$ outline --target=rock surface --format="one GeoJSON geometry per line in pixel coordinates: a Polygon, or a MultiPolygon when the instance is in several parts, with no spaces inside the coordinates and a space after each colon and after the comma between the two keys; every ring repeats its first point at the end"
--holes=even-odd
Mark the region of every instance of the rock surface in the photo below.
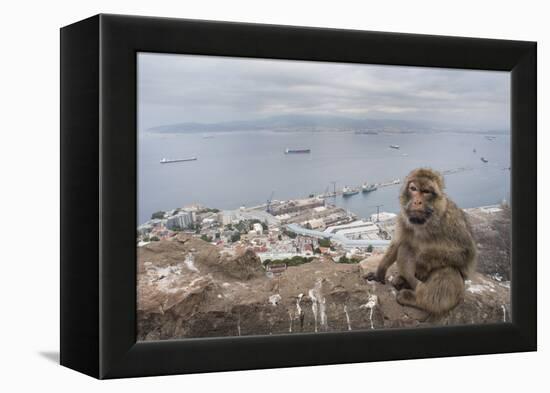
{"type": "MultiPolygon", "coordinates": [[[[339,264],[324,259],[289,268],[281,274],[268,278],[257,257],[251,251],[232,257],[222,255],[216,247],[199,239],[179,234],[175,239],[151,243],[138,249],[138,340],[157,340],[190,337],[208,337],[250,335],[283,334],[306,332],[326,332],[403,327],[412,327],[501,322],[510,320],[510,286],[508,281],[493,275],[498,271],[506,272],[497,265],[487,264],[486,272],[491,274],[476,273],[466,284],[465,301],[445,316],[436,320],[418,309],[400,306],[395,300],[396,290],[389,284],[384,285],[365,280],[366,273],[376,269],[378,258],[373,257],[356,264],[339,264]]],[[[483,237],[476,236],[482,251],[505,243],[495,243],[495,237],[487,235],[488,231],[482,231],[483,237]]],[[[497,262],[501,249],[491,254],[497,262]]],[[[395,275],[395,265],[388,272],[388,276],[395,275]]]]}
{"type": "Polygon", "coordinates": [[[511,281],[511,212],[508,207],[496,208],[488,208],[475,208],[466,210],[469,220],[472,226],[478,249],[478,258],[477,271],[493,276],[498,280],[511,281]]]}

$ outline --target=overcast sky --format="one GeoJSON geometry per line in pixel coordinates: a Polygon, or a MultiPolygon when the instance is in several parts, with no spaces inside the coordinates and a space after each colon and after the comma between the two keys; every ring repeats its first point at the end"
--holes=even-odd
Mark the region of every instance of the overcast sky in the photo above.
{"type": "Polygon", "coordinates": [[[506,72],[444,69],[278,60],[140,53],[138,57],[138,107],[139,127],[142,131],[155,126],[186,122],[210,123],[235,120],[250,120],[278,115],[299,114],[317,114],[364,118],[418,120],[428,120],[454,127],[468,129],[509,129],[510,74],[506,72]]]}

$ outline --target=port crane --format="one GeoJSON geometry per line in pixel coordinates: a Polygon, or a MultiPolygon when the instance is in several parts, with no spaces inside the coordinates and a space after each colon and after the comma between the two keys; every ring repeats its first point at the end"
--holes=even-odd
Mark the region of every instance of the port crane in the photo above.
{"type": "Polygon", "coordinates": [[[376,207],[377,211],[376,215],[377,214],[376,222],[379,222],[379,213],[380,207],[385,206],[382,204],[378,205],[376,205],[370,206],[368,207],[376,207]]]}
{"type": "Polygon", "coordinates": [[[330,181],[330,182],[333,186],[333,197],[336,198],[336,187],[337,181],[330,181]]]}
{"type": "Polygon", "coordinates": [[[271,203],[274,195],[274,191],[273,190],[270,196],[267,201],[266,206],[266,212],[271,213],[271,203]]]}

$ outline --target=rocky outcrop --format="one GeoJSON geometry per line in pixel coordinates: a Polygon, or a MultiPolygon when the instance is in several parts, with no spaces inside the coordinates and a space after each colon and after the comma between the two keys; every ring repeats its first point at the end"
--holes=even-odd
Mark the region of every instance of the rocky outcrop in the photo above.
{"type": "Polygon", "coordinates": [[[468,218],[472,226],[478,250],[478,258],[477,271],[491,276],[498,280],[507,281],[511,280],[511,217],[511,213],[510,208],[506,206],[501,207],[477,208],[466,210],[468,218]]]}
{"type": "MultiPolygon", "coordinates": [[[[399,305],[395,300],[397,292],[390,283],[384,285],[373,281],[367,282],[377,296],[379,308],[385,322],[384,327],[422,326],[493,323],[510,321],[510,283],[496,280],[481,273],[474,273],[466,283],[466,287],[464,299],[460,304],[444,316],[437,317],[431,316],[420,310],[414,308],[399,305]]],[[[371,258],[360,263],[360,273],[363,278],[366,273],[375,271],[378,264],[378,258],[371,258]]],[[[398,273],[394,264],[388,271],[387,283],[398,273]]]]}
{"type": "MultiPolygon", "coordinates": [[[[180,235],[176,239],[152,243],[138,249],[138,340],[153,340],[192,337],[209,337],[247,335],[290,334],[304,332],[327,332],[400,327],[438,326],[443,325],[510,321],[510,297],[509,282],[497,280],[486,274],[477,273],[467,282],[464,302],[442,318],[435,319],[414,308],[401,306],[395,301],[396,291],[390,284],[384,285],[364,279],[365,273],[376,269],[377,259],[372,257],[358,264],[339,264],[323,259],[293,267],[274,277],[267,277],[256,256],[251,251],[232,257],[221,256],[216,247],[195,238],[180,235]]],[[[396,274],[394,265],[388,272],[389,276],[396,274]]]]}
{"type": "MultiPolygon", "coordinates": [[[[188,337],[208,337],[244,335],[342,331],[399,327],[412,327],[472,323],[487,323],[508,321],[510,317],[509,283],[496,281],[488,276],[478,273],[467,283],[465,300],[444,318],[433,320],[420,310],[401,306],[395,301],[396,291],[389,283],[385,285],[364,280],[363,274],[376,268],[377,260],[373,258],[358,265],[335,264],[329,261],[317,261],[290,268],[275,278],[259,277],[246,282],[221,280],[213,273],[201,274],[179,264],[160,267],[148,264],[147,273],[140,276],[138,301],[139,339],[144,340],[153,340],[188,337]]],[[[388,272],[389,276],[395,274],[395,267],[388,272]]],[[[196,267],[200,270],[201,264],[197,262],[196,267]]]]}

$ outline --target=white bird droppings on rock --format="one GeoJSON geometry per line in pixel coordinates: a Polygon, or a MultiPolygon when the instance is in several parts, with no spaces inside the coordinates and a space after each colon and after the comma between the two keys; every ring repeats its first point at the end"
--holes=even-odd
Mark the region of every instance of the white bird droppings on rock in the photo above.
{"type": "Polygon", "coordinates": [[[194,262],[192,254],[188,254],[184,262],[187,268],[191,271],[196,272],[194,273],[199,273],[199,269],[194,265],[194,262]]]}
{"type": "Polygon", "coordinates": [[[344,311],[346,318],[347,323],[348,331],[350,331],[352,330],[351,326],[350,319],[347,309],[347,307],[348,306],[344,305],[344,311]]]}
{"type": "Polygon", "coordinates": [[[302,309],[301,308],[300,303],[302,299],[303,295],[301,292],[297,297],[296,304],[297,314],[296,312],[297,317],[300,317],[302,313],[302,309]]]}
{"type": "Polygon", "coordinates": [[[366,303],[360,306],[360,309],[365,308],[370,310],[369,317],[370,321],[371,329],[374,329],[373,319],[372,319],[374,307],[378,304],[378,299],[377,295],[369,295],[369,297],[366,303]]]}
{"type": "Polygon", "coordinates": [[[315,324],[315,332],[319,331],[317,325],[318,323],[318,317],[320,320],[320,324],[323,329],[326,330],[328,326],[327,321],[325,302],[321,289],[322,289],[322,279],[318,279],[315,284],[314,288],[309,290],[308,294],[312,301],[312,310],[314,318],[315,324]]]}
{"type": "Polygon", "coordinates": [[[269,297],[269,301],[273,306],[277,306],[281,298],[280,294],[274,294],[269,297]]]}

